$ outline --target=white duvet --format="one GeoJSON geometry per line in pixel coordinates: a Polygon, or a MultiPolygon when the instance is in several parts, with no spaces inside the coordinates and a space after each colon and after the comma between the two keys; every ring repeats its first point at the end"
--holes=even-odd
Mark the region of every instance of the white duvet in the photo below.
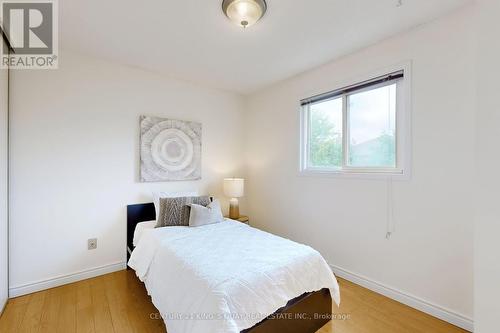
{"type": "Polygon", "coordinates": [[[130,258],[128,265],[135,270],[137,275],[145,284],[154,304],[160,312],[166,324],[169,333],[236,333],[253,326],[283,306],[290,300],[305,293],[329,287],[332,297],[338,305],[340,300],[338,284],[329,266],[318,252],[310,247],[267,233],[238,222],[227,220],[224,222],[195,228],[185,227],[169,227],[145,230],[130,258]]]}

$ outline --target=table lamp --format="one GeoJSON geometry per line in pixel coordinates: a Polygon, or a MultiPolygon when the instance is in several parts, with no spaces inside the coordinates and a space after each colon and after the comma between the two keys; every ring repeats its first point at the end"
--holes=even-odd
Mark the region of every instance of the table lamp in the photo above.
{"type": "Polygon", "coordinates": [[[229,219],[237,219],[240,217],[239,210],[239,205],[238,198],[243,197],[244,195],[244,179],[238,178],[225,178],[224,181],[224,193],[227,197],[231,198],[230,201],[229,219]]]}

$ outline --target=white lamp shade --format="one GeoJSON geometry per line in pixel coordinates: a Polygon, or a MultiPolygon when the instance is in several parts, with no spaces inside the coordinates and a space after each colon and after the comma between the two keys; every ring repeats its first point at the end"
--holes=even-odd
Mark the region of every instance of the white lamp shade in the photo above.
{"type": "Polygon", "coordinates": [[[226,178],[228,179],[224,179],[224,192],[226,196],[232,198],[236,198],[243,197],[244,195],[244,179],[238,178],[226,178]]]}

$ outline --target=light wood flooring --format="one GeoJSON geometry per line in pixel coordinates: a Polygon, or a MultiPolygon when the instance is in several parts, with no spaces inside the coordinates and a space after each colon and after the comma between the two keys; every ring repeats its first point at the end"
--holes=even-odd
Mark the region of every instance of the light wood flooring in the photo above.
{"type": "MultiPolygon", "coordinates": [[[[0,319],[0,333],[34,332],[67,333],[78,332],[93,333],[162,332],[166,332],[163,320],[151,319],[157,316],[157,311],[151,302],[142,283],[137,279],[132,271],[121,271],[95,278],[12,299],[8,303],[0,319]]],[[[317,333],[402,333],[406,332],[439,333],[467,332],[449,324],[344,280],[339,279],[341,289],[342,303],[340,308],[333,307],[339,318],[327,324],[317,333]]]]}

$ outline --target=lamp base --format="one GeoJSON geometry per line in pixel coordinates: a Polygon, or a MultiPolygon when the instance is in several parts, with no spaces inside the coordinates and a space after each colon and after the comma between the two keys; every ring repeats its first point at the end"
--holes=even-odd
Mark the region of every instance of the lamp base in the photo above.
{"type": "Polygon", "coordinates": [[[239,204],[238,199],[234,198],[233,197],[230,201],[229,218],[232,219],[237,219],[240,217],[239,208],[239,204]]]}

